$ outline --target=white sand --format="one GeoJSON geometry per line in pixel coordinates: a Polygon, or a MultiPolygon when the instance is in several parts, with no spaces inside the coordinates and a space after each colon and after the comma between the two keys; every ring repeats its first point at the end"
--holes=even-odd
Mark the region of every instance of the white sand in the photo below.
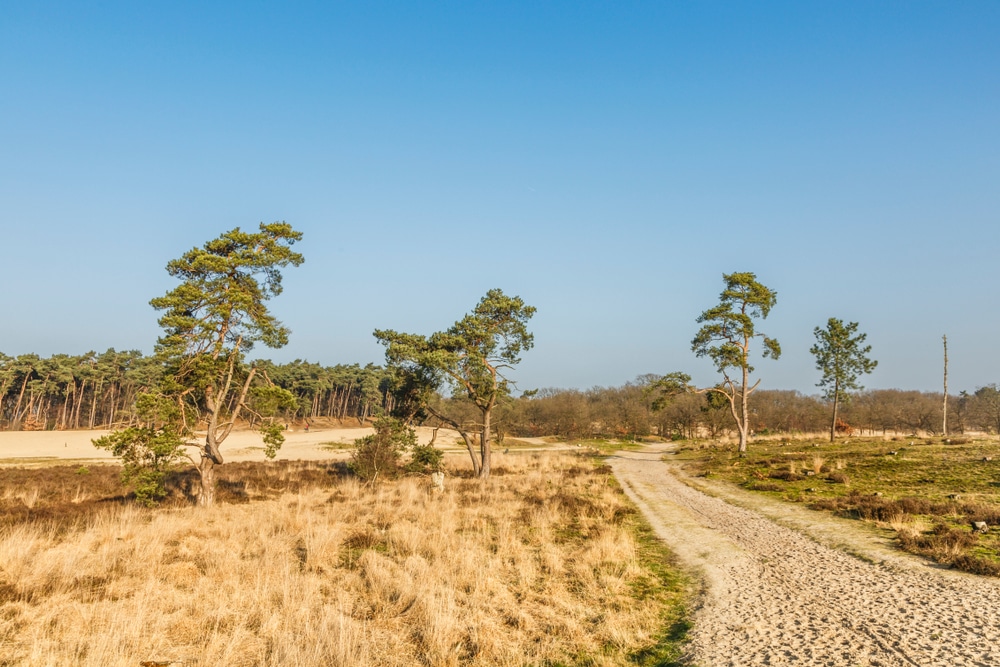
{"type": "MultiPolygon", "coordinates": [[[[105,435],[108,431],[37,431],[33,432],[0,432],[0,464],[8,465],[29,464],[41,459],[64,459],[85,461],[111,460],[115,458],[106,451],[93,447],[92,440],[105,435]]],[[[372,428],[335,428],[285,431],[285,441],[275,460],[321,460],[343,458],[347,450],[322,446],[327,443],[352,444],[356,439],[371,433],[372,428]]],[[[234,431],[220,447],[225,461],[265,460],[262,443],[258,434],[250,431],[234,431]]],[[[457,433],[440,429],[435,445],[444,448],[452,448],[460,439],[457,433]]],[[[431,439],[431,428],[417,428],[418,440],[425,443],[431,439]]]]}

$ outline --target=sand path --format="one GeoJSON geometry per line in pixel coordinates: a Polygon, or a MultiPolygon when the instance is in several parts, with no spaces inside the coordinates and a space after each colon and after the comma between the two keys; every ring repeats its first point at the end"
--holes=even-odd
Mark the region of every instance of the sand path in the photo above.
{"type": "Polygon", "coordinates": [[[663,448],[638,452],[623,452],[608,460],[623,487],[685,567],[694,572],[703,585],[691,635],[690,658],[701,667],[768,665],[836,666],[869,665],[888,666],[939,665],[943,667],[1000,665],[1000,581],[943,570],[890,550],[883,541],[855,523],[758,497],[731,487],[686,478],[678,466],[662,461],[663,448]],[[700,485],[713,496],[684,482],[700,485]]]}

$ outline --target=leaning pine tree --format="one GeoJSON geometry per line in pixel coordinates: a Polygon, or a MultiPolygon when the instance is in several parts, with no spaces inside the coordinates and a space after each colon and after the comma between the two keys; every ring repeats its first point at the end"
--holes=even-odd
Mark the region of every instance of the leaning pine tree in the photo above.
{"type": "MultiPolygon", "coordinates": [[[[215,467],[224,463],[220,447],[241,418],[252,417],[265,445],[265,455],[272,459],[283,441],[282,426],[273,416],[281,409],[295,404],[294,395],[276,386],[255,364],[246,362],[244,354],[259,342],[274,349],[284,346],[290,331],[269,313],[265,302],[282,291],[280,268],[301,265],[304,257],[290,248],[302,235],[284,221],[268,224],[261,223],[258,232],[244,232],[238,227],[168,263],[167,272],[182,282],[175,289],[149,303],[163,314],[158,322],[164,331],[156,346],[156,355],[163,366],[164,378],[157,392],[158,398],[175,404],[174,424],[157,424],[155,428],[180,435],[179,443],[196,449],[201,457],[196,462],[200,477],[199,506],[211,506],[215,500],[215,467]],[[191,442],[196,430],[204,431],[204,440],[191,442]]],[[[127,437],[112,433],[117,437],[97,446],[142,447],[143,442],[129,442],[127,437]]]]}

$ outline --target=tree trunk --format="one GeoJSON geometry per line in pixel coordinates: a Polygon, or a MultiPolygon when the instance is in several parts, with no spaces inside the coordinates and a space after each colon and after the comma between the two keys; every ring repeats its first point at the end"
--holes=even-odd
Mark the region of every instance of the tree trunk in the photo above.
{"type": "Polygon", "coordinates": [[[113,428],[113,426],[116,416],[116,405],[115,390],[117,383],[112,383],[109,388],[109,395],[110,413],[108,417],[108,421],[109,427],[113,428]]]}
{"type": "Polygon", "coordinates": [[[8,381],[1,385],[0,386],[0,428],[2,428],[2,422],[4,414],[2,404],[3,406],[3,401],[6,396],[7,392],[10,382],[8,381]]]}
{"type": "Polygon", "coordinates": [[[215,501],[216,484],[214,467],[215,463],[208,455],[202,457],[199,469],[201,487],[198,499],[198,506],[203,507],[211,507],[215,501]]]}
{"type": "Polygon", "coordinates": [[[465,443],[473,465],[474,476],[478,477],[480,476],[481,468],[480,461],[473,446],[472,441],[468,434],[462,430],[458,430],[465,443]]]}
{"type": "Polygon", "coordinates": [[[944,363],[943,386],[944,391],[943,408],[943,419],[942,428],[943,436],[947,437],[948,433],[947,418],[948,396],[948,367],[947,344],[947,337],[943,335],[944,357],[944,363]]]}
{"type": "Polygon", "coordinates": [[[483,410],[483,423],[480,438],[480,453],[481,467],[477,477],[482,479],[486,479],[490,476],[491,466],[491,449],[490,445],[491,413],[491,409],[483,410]]]}
{"type": "Polygon", "coordinates": [[[33,387],[28,393],[28,401],[24,411],[24,414],[31,418],[35,413],[35,391],[33,387]]]}
{"type": "Polygon", "coordinates": [[[347,387],[343,391],[343,396],[341,408],[339,417],[341,420],[346,419],[347,411],[348,411],[349,399],[352,389],[352,384],[348,383],[347,387]]]}
{"type": "Polygon", "coordinates": [[[740,424],[738,427],[739,440],[738,447],[738,453],[740,457],[744,457],[747,455],[748,445],[748,434],[744,424],[740,424]]]}
{"type": "Polygon", "coordinates": [[[216,492],[215,466],[224,463],[216,441],[215,432],[216,420],[214,414],[210,422],[199,468],[201,487],[198,503],[200,507],[208,507],[214,504],[216,492]]]}
{"type": "Polygon", "coordinates": [[[56,420],[56,430],[63,430],[68,428],[68,417],[67,417],[70,401],[69,399],[70,391],[67,385],[67,389],[65,393],[59,413],[59,415],[56,420]]]}
{"type": "Polygon", "coordinates": [[[29,371],[25,376],[13,413],[11,425],[11,430],[20,430],[21,415],[20,410],[24,393],[31,374],[29,371]]]}
{"type": "Polygon", "coordinates": [[[749,414],[748,407],[748,403],[749,393],[748,389],[749,375],[745,359],[742,371],[742,383],[740,392],[741,406],[741,419],[738,419],[739,441],[738,451],[740,457],[745,457],[748,447],[749,414]]]}
{"type": "Polygon", "coordinates": [[[208,507],[213,505],[215,500],[215,475],[214,466],[224,463],[218,447],[219,411],[220,407],[213,385],[205,388],[205,403],[208,414],[207,432],[199,469],[201,484],[201,492],[199,496],[198,505],[202,507],[208,507]]]}
{"type": "Polygon", "coordinates": [[[102,383],[98,383],[92,389],[92,399],[88,424],[88,429],[93,429],[95,426],[96,412],[98,396],[102,387],[102,383]]]}
{"type": "Polygon", "coordinates": [[[837,422],[839,402],[839,381],[835,381],[834,396],[833,415],[831,425],[830,438],[830,442],[833,443],[835,439],[836,426],[837,422]]]}
{"type": "Polygon", "coordinates": [[[839,404],[838,396],[835,394],[833,410],[833,415],[831,425],[830,437],[830,441],[832,444],[835,440],[836,427],[838,412],[838,402],[839,404]]]}
{"type": "Polygon", "coordinates": [[[86,388],[87,382],[85,378],[81,383],[79,389],[79,394],[76,398],[74,415],[73,418],[73,429],[80,429],[80,420],[82,407],[86,396],[86,388]]]}

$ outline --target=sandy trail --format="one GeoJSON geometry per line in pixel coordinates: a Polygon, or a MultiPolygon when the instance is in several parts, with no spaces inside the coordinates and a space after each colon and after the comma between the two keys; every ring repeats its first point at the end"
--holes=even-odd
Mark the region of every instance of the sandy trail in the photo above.
{"type": "Polygon", "coordinates": [[[1000,665],[1000,581],[943,570],[891,551],[868,533],[839,519],[767,501],[760,503],[733,488],[719,489],[730,502],[690,487],[679,479],[680,469],[661,460],[662,449],[622,453],[608,460],[625,490],[684,565],[703,581],[703,593],[695,616],[689,655],[695,664],[705,667],[763,665],[993,666],[1000,665]],[[753,503],[754,509],[736,506],[732,501],[753,503]],[[843,546],[865,558],[849,555],[843,546]]]}

